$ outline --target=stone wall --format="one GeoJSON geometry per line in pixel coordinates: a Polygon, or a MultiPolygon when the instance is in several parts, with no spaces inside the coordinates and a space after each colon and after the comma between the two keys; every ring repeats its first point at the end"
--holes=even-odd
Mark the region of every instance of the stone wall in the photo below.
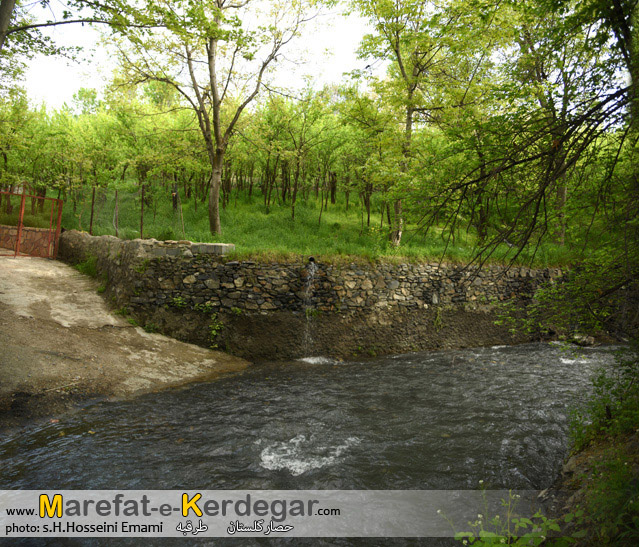
{"type": "MultiPolygon", "coordinates": [[[[21,231],[20,254],[27,254],[32,256],[47,257],[53,257],[55,250],[55,232],[45,228],[39,228],[23,226],[21,231]]],[[[15,251],[17,238],[18,226],[0,225],[0,248],[7,249],[15,251]]]]}
{"type": "Polygon", "coordinates": [[[495,303],[513,299],[525,304],[540,283],[561,276],[561,270],[504,269],[494,266],[478,271],[464,271],[460,266],[428,264],[355,264],[337,265],[301,260],[297,263],[261,263],[229,259],[221,254],[230,251],[230,247],[183,242],[163,243],[152,240],[123,241],[110,236],[94,237],[71,230],[61,235],[60,256],[67,261],[77,262],[92,254],[98,258],[98,272],[105,278],[107,295],[117,308],[126,308],[138,322],[150,330],[157,330],[184,340],[205,345],[217,344],[220,348],[252,360],[299,357],[306,355],[329,355],[347,357],[419,350],[517,342],[505,328],[496,325],[495,303]]]}

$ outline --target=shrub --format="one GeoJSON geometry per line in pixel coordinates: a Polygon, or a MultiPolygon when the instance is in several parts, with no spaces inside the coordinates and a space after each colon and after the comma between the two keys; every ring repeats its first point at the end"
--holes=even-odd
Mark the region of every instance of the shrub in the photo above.
{"type": "Polygon", "coordinates": [[[84,261],[78,263],[74,266],[76,270],[85,275],[95,278],[98,276],[97,267],[97,256],[93,255],[88,255],[84,261]]]}

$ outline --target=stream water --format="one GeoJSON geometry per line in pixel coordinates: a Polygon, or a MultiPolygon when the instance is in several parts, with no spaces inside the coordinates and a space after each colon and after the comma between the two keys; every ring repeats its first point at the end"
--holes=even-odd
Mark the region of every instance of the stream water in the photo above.
{"type": "Polygon", "coordinates": [[[608,349],[567,350],[551,343],[514,346],[413,354],[344,363],[318,357],[292,363],[262,364],[237,375],[209,383],[144,396],[132,401],[101,403],[0,440],[0,489],[475,489],[480,479],[490,488],[542,489],[552,484],[566,452],[569,409],[589,391],[589,378],[598,367],[613,361],[608,349]]]}

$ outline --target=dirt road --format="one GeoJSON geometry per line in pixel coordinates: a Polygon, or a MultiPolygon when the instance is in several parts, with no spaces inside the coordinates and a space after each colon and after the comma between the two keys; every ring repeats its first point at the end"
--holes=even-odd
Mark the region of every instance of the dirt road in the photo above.
{"type": "Polygon", "coordinates": [[[128,323],[126,319],[111,313],[97,291],[97,283],[64,263],[38,258],[17,258],[0,257],[0,427],[15,425],[33,417],[52,415],[82,400],[93,397],[123,397],[195,381],[211,379],[222,374],[242,370],[250,364],[246,361],[224,354],[181,342],[158,334],[150,334],[128,323]]]}

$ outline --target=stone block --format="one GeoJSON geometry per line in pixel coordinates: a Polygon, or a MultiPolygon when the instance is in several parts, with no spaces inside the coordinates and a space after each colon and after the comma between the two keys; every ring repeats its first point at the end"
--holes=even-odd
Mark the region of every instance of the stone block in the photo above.
{"type": "Polygon", "coordinates": [[[220,288],[220,282],[216,279],[206,279],[204,282],[205,286],[209,289],[216,290],[220,288]]]}
{"type": "Polygon", "coordinates": [[[160,288],[164,290],[171,290],[175,289],[175,285],[171,279],[161,279],[159,283],[160,288]]]}

